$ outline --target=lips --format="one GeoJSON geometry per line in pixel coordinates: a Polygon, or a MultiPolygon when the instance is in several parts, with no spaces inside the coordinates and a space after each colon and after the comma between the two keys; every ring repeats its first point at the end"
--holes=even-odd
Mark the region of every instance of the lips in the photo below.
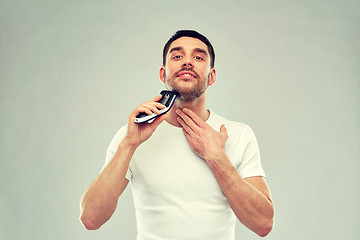
{"type": "Polygon", "coordinates": [[[189,78],[196,78],[196,76],[193,72],[187,71],[182,71],[176,76],[180,77],[189,78]]]}

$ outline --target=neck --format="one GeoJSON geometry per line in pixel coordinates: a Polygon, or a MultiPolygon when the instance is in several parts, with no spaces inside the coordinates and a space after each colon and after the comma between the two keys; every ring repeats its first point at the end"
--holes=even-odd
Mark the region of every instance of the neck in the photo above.
{"type": "Polygon", "coordinates": [[[170,124],[177,127],[181,127],[177,120],[178,114],[177,116],[176,110],[179,109],[186,108],[190,109],[198,115],[202,120],[206,121],[209,117],[210,113],[209,112],[206,108],[206,92],[204,92],[201,96],[193,101],[189,102],[184,102],[177,99],[175,102],[173,106],[168,113],[168,117],[167,117],[166,121],[170,124]]]}

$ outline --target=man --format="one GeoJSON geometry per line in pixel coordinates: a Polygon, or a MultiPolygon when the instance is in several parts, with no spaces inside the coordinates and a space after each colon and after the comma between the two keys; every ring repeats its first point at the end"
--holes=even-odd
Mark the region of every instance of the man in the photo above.
{"type": "Polygon", "coordinates": [[[272,229],[274,211],[269,189],[266,183],[261,165],[258,147],[255,136],[250,128],[243,123],[233,122],[219,116],[206,108],[207,87],[215,83],[216,75],[214,65],[215,55],[211,43],[202,35],[195,31],[182,30],[176,32],[165,45],[163,53],[163,64],[159,73],[161,80],[169,90],[176,90],[180,95],[169,112],[150,123],[136,124],[133,119],[140,113],[158,113],[164,106],[157,102],[161,95],[136,107],[129,116],[128,124],[120,129],[109,146],[105,166],[99,175],[86,191],[81,201],[81,221],[87,229],[97,229],[109,219],[115,210],[119,196],[131,180],[137,221],[138,239],[204,239],[235,240],[234,232],[236,216],[240,222],[260,236],[266,236],[272,229]]]}

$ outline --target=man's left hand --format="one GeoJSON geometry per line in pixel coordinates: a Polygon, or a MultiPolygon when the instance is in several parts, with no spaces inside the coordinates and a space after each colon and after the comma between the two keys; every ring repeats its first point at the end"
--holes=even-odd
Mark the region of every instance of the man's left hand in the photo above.
{"type": "Polygon", "coordinates": [[[224,152],[225,144],[228,138],[227,130],[223,124],[220,128],[220,132],[216,131],[201,119],[196,113],[191,110],[187,108],[177,110],[178,117],[177,119],[180,124],[189,143],[191,147],[196,154],[202,158],[207,161],[220,159],[224,152]]]}

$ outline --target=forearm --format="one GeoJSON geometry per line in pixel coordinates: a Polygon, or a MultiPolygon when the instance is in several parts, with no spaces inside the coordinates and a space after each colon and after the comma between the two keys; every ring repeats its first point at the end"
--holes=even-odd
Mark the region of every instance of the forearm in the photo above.
{"type": "Polygon", "coordinates": [[[86,228],[94,230],[98,228],[106,222],[112,215],[116,208],[118,199],[121,194],[127,185],[128,181],[125,177],[132,156],[136,148],[136,147],[128,144],[125,138],[119,145],[116,153],[113,158],[89,187],[84,194],[81,200],[81,216],[80,218],[86,228]]]}
{"type": "Polygon", "coordinates": [[[273,205],[270,196],[267,196],[249,183],[239,175],[237,171],[224,153],[219,159],[212,159],[207,161],[209,166],[218,182],[235,214],[241,223],[259,235],[264,236],[268,234],[272,229],[274,212],[273,205]]]}

